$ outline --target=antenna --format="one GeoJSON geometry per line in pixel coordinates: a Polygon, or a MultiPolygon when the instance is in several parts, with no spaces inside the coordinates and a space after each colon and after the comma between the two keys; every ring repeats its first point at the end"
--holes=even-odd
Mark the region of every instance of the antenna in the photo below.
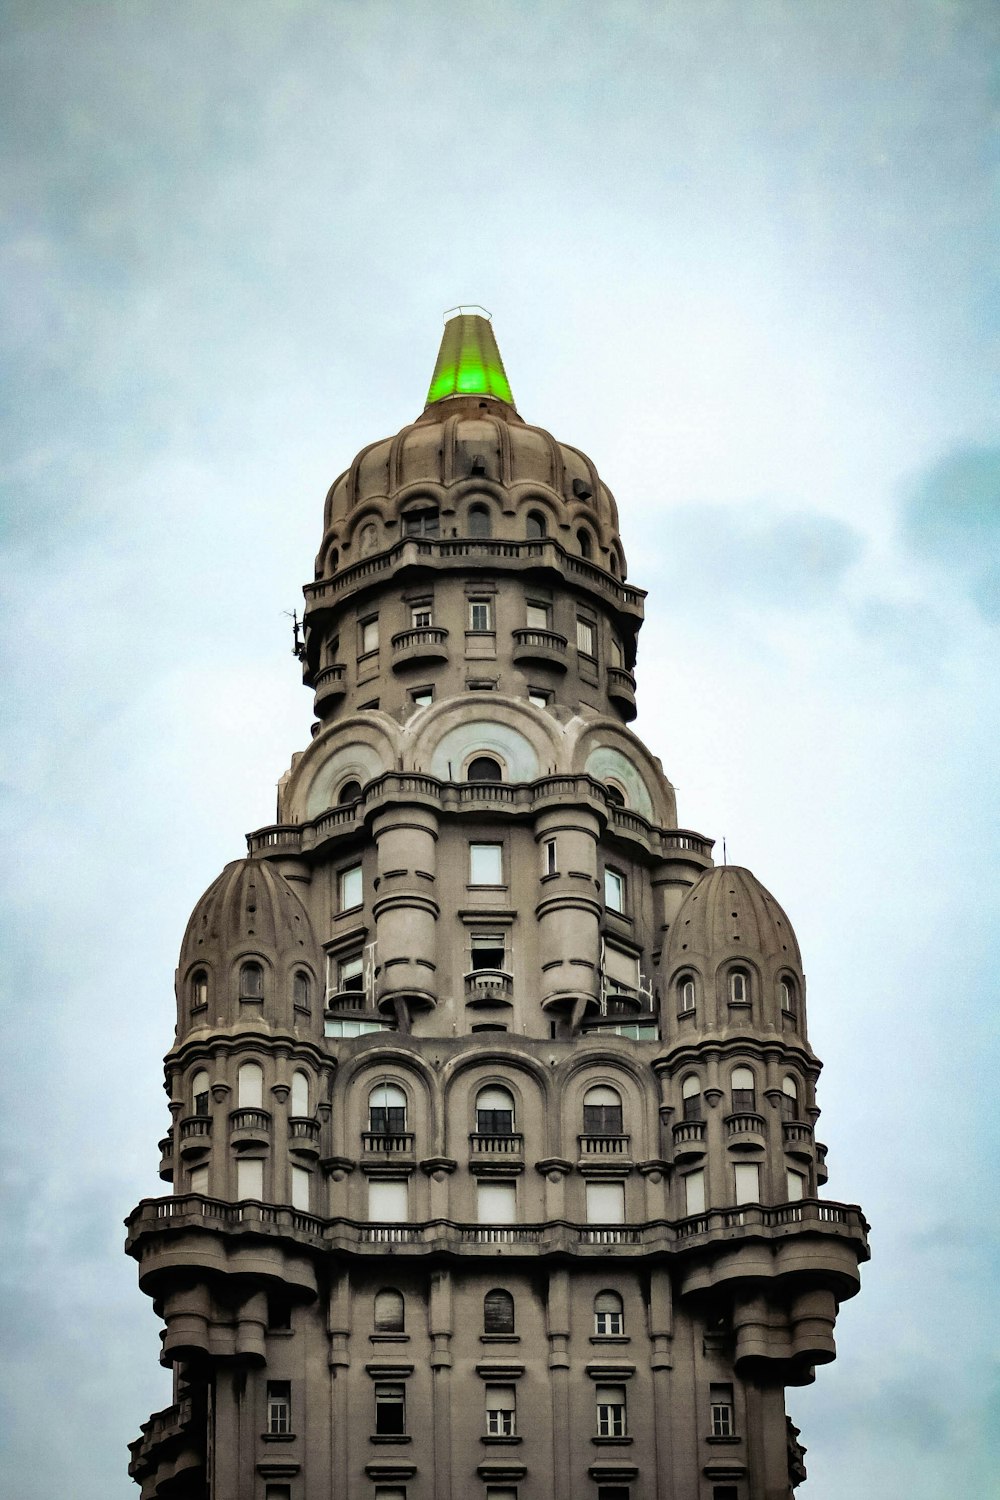
{"type": "Polygon", "coordinates": [[[300,634],[301,626],[297,614],[297,609],[290,612],[286,611],[282,611],[284,617],[291,618],[293,625],[293,640],[292,653],[297,659],[301,660],[304,653],[304,643],[301,638],[300,634]]]}
{"type": "Polygon", "coordinates": [[[728,865],[726,839],[723,835],[722,845],[723,843],[723,864],[724,866],[728,865]]]}

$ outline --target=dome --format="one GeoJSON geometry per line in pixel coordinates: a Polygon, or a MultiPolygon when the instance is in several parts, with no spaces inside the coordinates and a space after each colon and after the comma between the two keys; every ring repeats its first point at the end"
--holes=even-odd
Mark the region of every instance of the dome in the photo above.
{"type": "Polygon", "coordinates": [[[196,904],[183,939],[180,956],[180,973],[199,961],[225,961],[243,952],[264,952],[278,965],[300,958],[312,962],[317,946],[308,912],[290,883],[270,864],[249,858],[230,862],[196,904]]]}
{"type": "Polygon", "coordinates": [[[722,865],[706,871],[688,893],[681,905],[669,934],[664,961],[668,971],[696,958],[709,955],[716,958],[751,955],[764,961],[764,967],[802,967],[799,946],[787,915],[775,899],[747,868],[722,865]]]}

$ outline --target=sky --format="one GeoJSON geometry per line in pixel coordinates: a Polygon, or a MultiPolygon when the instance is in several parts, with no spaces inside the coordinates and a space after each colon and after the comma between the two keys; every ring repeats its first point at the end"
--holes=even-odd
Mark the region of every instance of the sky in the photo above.
{"type": "Polygon", "coordinates": [[[172,968],[191,906],[252,829],[273,819],[275,781],[308,738],[312,699],[299,683],[288,618],[312,572],[326,488],[362,445],[394,432],[421,411],[446,309],[464,301],[488,307],[520,412],[591,455],[618,500],[631,580],[650,591],[637,668],[641,733],[677,787],[680,817],[751,868],[791,914],[804,952],[833,1199],[861,1203],[873,1227],[861,1295],[840,1310],[837,1361],[787,1402],[808,1449],[805,1500],[931,1500],[990,1491],[1000,1471],[1000,1394],[995,1317],[998,1252],[995,992],[1000,494],[995,96],[1000,16],[989,0],[669,0],[665,3],[248,0],[8,0],[0,52],[3,439],[4,813],[4,1473],[20,1500],[126,1500],[126,1444],[170,1397],[152,1309],[122,1251],[124,1214],[160,1191],[157,1142],[168,1125],[161,1064],[173,1030],[172,968]]]}

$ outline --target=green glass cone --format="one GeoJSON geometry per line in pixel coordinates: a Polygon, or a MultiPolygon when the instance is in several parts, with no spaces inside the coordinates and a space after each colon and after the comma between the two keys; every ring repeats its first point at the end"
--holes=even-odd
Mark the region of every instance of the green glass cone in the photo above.
{"type": "Polygon", "coordinates": [[[427,406],[447,397],[458,395],[487,395],[514,406],[513,398],[490,321],[485,317],[475,314],[462,313],[452,318],[446,323],[427,397],[427,406]]]}

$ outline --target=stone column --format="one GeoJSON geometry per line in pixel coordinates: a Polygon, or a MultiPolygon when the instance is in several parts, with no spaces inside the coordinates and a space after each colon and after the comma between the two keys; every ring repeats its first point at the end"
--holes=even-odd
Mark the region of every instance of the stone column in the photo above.
{"type": "Polygon", "coordinates": [[[668,1271],[663,1266],[651,1270],[650,1281],[649,1330],[652,1348],[650,1358],[653,1392],[654,1429],[656,1461],[656,1500],[674,1500],[675,1494],[671,1458],[672,1443],[670,1389],[672,1366],[673,1317],[672,1288],[668,1271]]]}
{"type": "Polygon", "coordinates": [[[451,1273],[447,1268],[432,1272],[431,1281],[429,1329],[431,1340],[432,1401],[434,1492],[435,1500],[451,1500],[452,1489],[451,1484],[453,1465],[451,1425],[451,1372],[453,1363],[450,1345],[453,1331],[452,1291],[451,1273]]]}
{"type": "Polygon", "coordinates": [[[430,808],[400,804],[378,815],[373,828],[377,844],[378,889],[373,905],[377,937],[376,965],[379,971],[376,989],[377,998],[389,1004],[396,998],[410,1008],[434,1007],[438,994],[436,868],[437,816],[430,808]]]}
{"type": "Polygon", "coordinates": [[[550,1272],[546,1313],[552,1410],[552,1458],[553,1476],[551,1493],[554,1500],[572,1500],[572,1478],[571,1474],[572,1446],[569,1391],[570,1356],[569,1351],[570,1320],[569,1315],[570,1280],[566,1268],[550,1272]]]}

